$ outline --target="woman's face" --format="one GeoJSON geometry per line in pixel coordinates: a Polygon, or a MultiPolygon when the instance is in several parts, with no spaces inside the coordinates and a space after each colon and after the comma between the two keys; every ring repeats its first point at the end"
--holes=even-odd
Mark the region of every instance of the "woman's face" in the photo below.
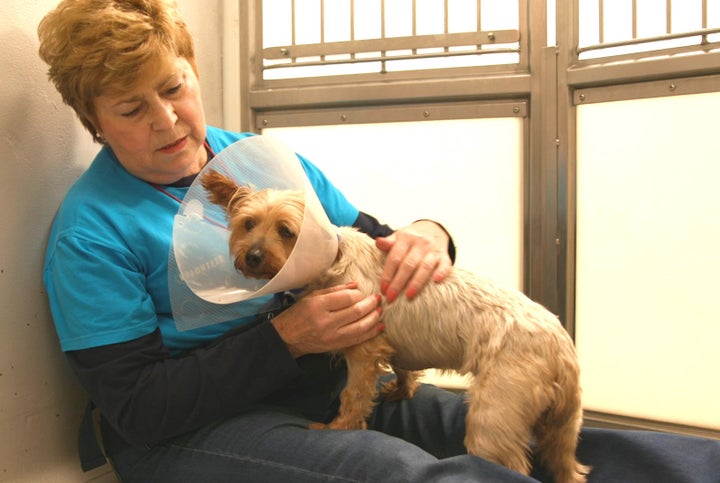
{"type": "Polygon", "coordinates": [[[97,96],[94,101],[97,131],[103,136],[123,166],[132,174],[139,178],[152,183],[169,184],[200,171],[207,161],[207,154],[203,145],[206,133],[205,121],[198,79],[189,62],[181,57],[169,57],[158,65],[149,66],[142,72],[136,85],[121,95],[97,96]]]}

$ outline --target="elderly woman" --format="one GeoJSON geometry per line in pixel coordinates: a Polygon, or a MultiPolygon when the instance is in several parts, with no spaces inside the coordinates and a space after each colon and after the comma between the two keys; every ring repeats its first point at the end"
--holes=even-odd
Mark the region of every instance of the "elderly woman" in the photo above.
{"type": "MultiPolygon", "coordinates": [[[[344,366],[333,362],[327,353],[371,338],[382,328],[379,296],[363,297],[353,284],[313,294],[271,316],[244,317],[183,332],[175,328],[168,288],[168,257],[175,213],[194,177],[217,152],[248,135],[206,126],[192,39],[171,0],[64,0],[39,25],[40,56],[49,66],[49,78],[101,148],[85,174],[72,186],[59,210],[49,240],[44,279],[60,343],[74,372],[100,411],[104,447],[118,475],[126,482],[311,481],[534,481],[466,453],[463,444],[465,405],[462,397],[425,385],[413,399],[401,402],[381,401],[367,424],[371,431],[315,431],[306,429],[310,421],[329,421],[335,414],[346,371],[344,366]]],[[[379,248],[390,253],[381,281],[388,302],[399,296],[413,297],[427,283],[441,282],[451,269],[455,247],[443,227],[430,221],[419,221],[395,232],[354,207],[309,161],[299,158],[330,220],[337,225],[353,225],[376,239],[379,248]]],[[[690,471],[697,475],[719,474],[717,444],[704,440],[585,430],[579,459],[594,466],[595,480],[659,481],[690,471]]]]}

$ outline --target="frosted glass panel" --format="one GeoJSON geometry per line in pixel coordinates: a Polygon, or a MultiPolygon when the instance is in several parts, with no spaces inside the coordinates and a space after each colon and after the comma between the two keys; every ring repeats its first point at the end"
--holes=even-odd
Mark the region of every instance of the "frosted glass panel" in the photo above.
{"type": "Polygon", "coordinates": [[[437,121],[265,129],[263,133],[280,138],[321,168],[357,207],[396,228],[420,218],[431,218],[443,223],[453,235],[458,251],[457,264],[510,286],[520,288],[522,279],[522,121],[516,118],[497,119],[437,121]]]}
{"type": "Polygon", "coordinates": [[[720,429],[720,386],[717,382],[717,371],[720,366],[720,314],[717,309],[720,266],[720,140],[714,113],[720,112],[720,93],[584,105],[578,107],[577,259],[576,338],[583,374],[585,408],[606,412],[720,429]]]}

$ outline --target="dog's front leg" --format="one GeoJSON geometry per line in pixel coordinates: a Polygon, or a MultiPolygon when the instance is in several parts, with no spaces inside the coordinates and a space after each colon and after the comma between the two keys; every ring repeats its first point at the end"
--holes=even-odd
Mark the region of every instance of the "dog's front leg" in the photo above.
{"type": "Polygon", "coordinates": [[[394,352],[385,339],[383,334],[364,343],[348,348],[344,352],[348,370],[348,381],[340,396],[340,407],[339,412],[335,419],[326,425],[318,423],[310,425],[310,429],[367,429],[367,420],[375,405],[378,394],[377,383],[381,375],[388,372],[389,362],[394,352]]]}

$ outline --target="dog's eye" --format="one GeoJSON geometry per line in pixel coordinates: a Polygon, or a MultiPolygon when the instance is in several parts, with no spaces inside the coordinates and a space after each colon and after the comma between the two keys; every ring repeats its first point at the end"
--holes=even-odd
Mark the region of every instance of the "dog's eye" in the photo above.
{"type": "Polygon", "coordinates": [[[255,221],[251,219],[247,219],[245,222],[244,227],[245,225],[245,230],[249,232],[250,231],[255,227],[255,221]]]}
{"type": "Polygon", "coordinates": [[[290,239],[295,238],[295,234],[293,230],[292,230],[288,227],[284,225],[281,225],[278,230],[280,236],[286,239],[290,239]]]}

